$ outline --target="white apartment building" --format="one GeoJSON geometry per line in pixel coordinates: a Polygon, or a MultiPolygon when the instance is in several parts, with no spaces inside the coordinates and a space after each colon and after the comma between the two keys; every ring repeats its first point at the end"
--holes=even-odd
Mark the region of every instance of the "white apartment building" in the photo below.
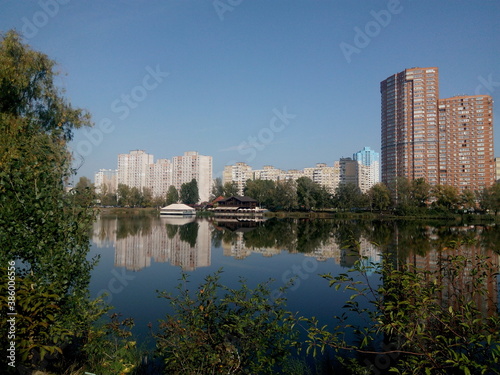
{"type": "Polygon", "coordinates": [[[154,156],[142,150],[135,150],[127,154],[118,154],[118,184],[124,184],[130,187],[135,187],[142,190],[142,188],[147,186],[147,182],[149,170],[149,165],[153,164],[154,156]]]}
{"type": "Polygon", "coordinates": [[[238,162],[234,165],[228,165],[224,167],[222,178],[222,185],[228,183],[235,182],[238,188],[238,194],[243,196],[243,191],[245,184],[248,179],[253,179],[253,174],[252,167],[243,162],[238,162]]]}
{"type": "Polygon", "coordinates": [[[209,201],[212,184],[212,157],[201,155],[194,151],[188,151],[190,152],[185,152],[183,156],[177,156],[172,158],[172,185],[174,185],[179,192],[183,183],[187,183],[194,179],[197,181],[199,193],[200,201],[205,202],[209,201]]]}
{"type": "Polygon", "coordinates": [[[117,179],[118,171],[110,169],[101,169],[94,175],[94,183],[96,190],[98,194],[102,192],[105,186],[105,191],[109,193],[114,193],[117,188],[117,179]]]}
{"type": "Polygon", "coordinates": [[[153,196],[156,197],[161,196],[165,197],[167,193],[169,187],[173,184],[172,179],[172,162],[168,159],[158,159],[155,164],[150,164],[148,173],[147,178],[147,186],[151,191],[153,196]]]}
{"type": "Polygon", "coordinates": [[[241,162],[234,165],[225,166],[223,174],[223,183],[230,182],[235,182],[238,186],[239,194],[243,194],[243,189],[247,180],[250,179],[254,180],[259,179],[264,180],[281,181],[296,180],[301,177],[307,177],[323,186],[325,186],[330,193],[333,193],[339,184],[340,178],[340,167],[337,161],[333,166],[328,166],[324,163],[318,163],[315,167],[305,168],[302,170],[295,169],[286,171],[268,165],[259,170],[254,170],[246,164],[241,162]]]}
{"type": "Polygon", "coordinates": [[[277,181],[283,179],[286,172],[284,171],[269,165],[265,165],[262,170],[255,170],[254,173],[254,179],[268,180],[277,181]]]}
{"type": "Polygon", "coordinates": [[[379,153],[372,150],[368,147],[364,147],[363,149],[353,154],[353,159],[357,161],[359,165],[358,168],[358,185],[362,192],[366,192],[374,185],[380,181],[379,153]]]}

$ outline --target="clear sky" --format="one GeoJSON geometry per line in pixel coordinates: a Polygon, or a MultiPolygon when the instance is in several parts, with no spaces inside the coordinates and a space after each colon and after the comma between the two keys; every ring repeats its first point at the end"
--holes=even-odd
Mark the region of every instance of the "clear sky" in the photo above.
{"type": "MultiPolygon", "coordinates": [[[[190,150],[213,156],[215,176],[227,165],[242,160],[256,169],[269,164],[282,169],[299,169],[323,162],[328,164],[368,146],[380,152],[380,81],[406,68],[438,66],[440,74],[440,98],[463,94],[491,94],[495,100],[500,94],[500,1],[428,0],[214,0],[112,0],[108,1],[46,0],[0,0],[0,30],[16,29],[24,34],[27,43],[55,59],[64,75],[60,83],[73,105],[89,110],[96,125],[93,133],[79,129],[71,145],[79,167],[78,175],[92,177],[101,168],[117,168],[117,154],[140,148],[159,158],[170,158],[190,150]]],[[[497,124],[500,118],[498,100],[494,108],[497,124]]],[[[500,136],[498,129],[494,134],[498,148],[500,136]]]]}

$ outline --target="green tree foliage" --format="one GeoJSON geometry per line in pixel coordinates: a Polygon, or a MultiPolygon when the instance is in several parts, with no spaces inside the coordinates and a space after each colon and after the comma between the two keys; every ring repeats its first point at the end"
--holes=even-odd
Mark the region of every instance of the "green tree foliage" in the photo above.
{"type": "Polygon", "coordinates": [[[238,196],[238,187],[236,183],[234,182],[226,182],[223,187],[223,193],[222,195],[227,198],[233,196],[238,196]]]}
{"type": "Polygon", "coordinates": [[[221,196],[224,196],[224,188],[222,182],[222,178],[220,177],[218,177],[214,179],[214,181],[211,193],[210,200],[212,201],[217,198],[221,196]]]}
{"type": "Polygon", "coordinates": [[[385,184],[379,183],[372,186],[368,192],[368,197],[371,209],[373,210],[380,211],[386,210],[390,207],[391,203],[391,198],[390,191],[385,184]]]}
{"type": "Polygon", "coordinates": [[[473,191],[466,189],[460,194],[459,201],[461,208],[462,208],[466,210],[475,209],[476,207],[476,196],[473,191]]]}
{"type": "Polygon", "coordinates": [[[497,272],[491,259],[478,255],[454,251],[462,245],[457,241],[451,248],[444,249],[434,270],[423,269],[411,264],[397,263],[386,257],[382,265],[368,264],[363,258],[347,273],[336,276],[323,275],[335,289],[354,291],[344,307],[352,313],[359,315],[358,319],[371,323],[366,326],[353,326],[347,323],[347,315],[338,316],[340,323],[332,332],[319,325],[314,319],[306,319],[310,324],[308,343],[308,350],[314,352],[318,349],[332,348],[340,353],[355,352],[366,359],[354,366],[361,371],[354,373],[366,373],[390,371],[400,374],[443,374],[454,373],[473,374],[500,373],[500,319],[495,311],[484,313],[482,302],[488,298],[488,287],[485,281],[492,278],[497,272]],[[378,287],[374,287],[367,276],[370,271],[380,275],[382,282],[378,287]],[[353,344],[344,340],[349,329],[358,336],[358,343],[353,344]],[[365,300],[371,301],[368,307],[365,300]]]}
{"type": "Polygon", "coordinates": [[[460,198],[458,192],[456,188],[448,185],[435,185],[432,190],[433,197],[435,198],[435,202],[433,202],[433,206],[443,208],[448,211],[455,210],[460,202],[460,198]]]}
{"type": "Polygon", "coordinates": [[[74,200],[79,206],[86,207],[90,207],[94,206],[96,202],[97,196],[94,185],[89,178],[85,177],[81,177],[77,183],[70,193],[74,194],[74,200]]]}
{"type": "Polygon", "coordinates": [[[185,183],[181,185],[180,195],[180,199],[182,203],[187,204],[194,204],[198,203],[199,199],[199,194],[197,182],[194,178],[189,183],[185,183]]]}
{"type": "MultiPolygon", "coordinates": [[[[17,320],[19,364],[32,369],[45,360],[48,353],[53,354],[61,353],[73,338],[84,337],[89,324],[87,288],[94,261],[86,259],[89,248],[88,234],[93,216],[85,202],[93,197],[76,197],[65,192],[64,183],[71,175],[71,157],[66,144],[72,137],[73,130],[91,124],[89,115],[83,110],[75,109],[66,101],[61,90],[54,85],[56,64],[45,55],[32,49],[21,41],[19,35],[11,31],[1,36],[0,46],[0,263],[3,267],[10,261],[17,261],[17,275],[20,295],[29,285],[25,300],[17,306],[24,319],[17,320]]],[[[1,271],[0,296],[5,299],[7,283],[4,279],[6,272],[1,271]]],[[[7,338],[5,318],[0,324],[1,336],[7,338]]],[[[2,350],[8,341],[2,339],[2,350]]],[[[4,365],[5,355],[0,360],[4,365]]],[[[2,300],[2,307],[7,305],[2,300]]]]}
{"type": "Polygon", "coordinates": [[[271,180],[264,180],[258,179],[256,180],[247,180],[246,185],[244,189],[244,195],[252,198],[257,200],[262,207],[271,208],[274,204],[273,198],[275,189],[275,182],[271,180]]]}
{"type": "Polygon", "coordinates": [[[361,191],[355,184],[351,183],[345,184],[340,184],[335,191],[334,199],[335,205],[338,208],[345,211],[354,208],[362,208],[366,207],[368,203],[366,198],[361,191]]]}
{"type": "Polygon", "coordinates": [[[480,201],[480,205],[482,209],[487,210],[493,211],[496,216],[500,208],[500,183],[497,182],[489,188],[485,188],[482,192],[479,193],[480,201]]]}
{"type": "Polygon", "coordinates": [[[296,182],[296,188],[298,205],[300,208],[308,211],[314,209],[320,209],[325,208],[330,206],[330,195],[327,191],[326,188],[306,177],[299,177],[296,182]]]}
{"type": "Polygon", "coordinates": [[[291,179],[286,181],[276,183],[275,189],[274,200],[274,205],[275,209],[279,210],[290,211],[298,207],[297,192],[297,183],[291,179]]]}
{"type": "Polygon", "coordinates": [[[177,190],[174,185],[170,185],[167,191],[166,204],[168,205],[176,203],[179,201],[179,195],[177,190]]]}
{"type": "Polygon", "coordinates": [[[100,189],[99,195],[98,193],[97,195],[97,199],[99,202],[101,206],[117,206],[118,204],[117,194],[110,191],[109,192],[109,188],[107,184],[103,184],[100,189]]]}
{"type": "Polygon", "coordinates": [[[189,292],[188,277],[184,273],[182,282],[178,287],[179,294],[174,296],[163,291],[160,296],[169,300],[176,313],[172,315],[167,315],[166,320],[160,322],[160,331],[155,334],[159,356],[163,358],[166,372],[170,374],[277,374],[277,366],[286,363],[290,355],[290,347],[295,341],[296,336],[293,326],[292,316],[284,310],[284,300],[280,298],[273,300],[268,284],[260,284],[254,289],[249,289],[244,280],[240,280],[240,288],[234,289],[223,286],[220,282],[220,270],[213,275],[206,276],[204,283],[193,292],[189,292]]]}

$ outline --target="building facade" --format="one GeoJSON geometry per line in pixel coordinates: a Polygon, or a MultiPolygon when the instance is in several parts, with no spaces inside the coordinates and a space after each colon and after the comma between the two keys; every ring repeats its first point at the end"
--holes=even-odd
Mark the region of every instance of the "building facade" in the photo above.
{"type": "Polygon", "coordinates": [[[168,159],[158,159],[154,164],[150,164],[148,173],[147,178],[147,187],[151,190],[153,197],[158,197],[160,196],[165,197],[167,193],[168,189],[172,184],[172,162],[168,159]]]}
{"type": "Polygon", "coordinates": [[[200,200],[202,202],[208,202],[210,197],[211,190],[213,182],[212,181],[212,157],[201,155],[194,151],[188,151],[190,152],[185,152],[183,156],[177,156],[172,158],[172,184],[180,192],[182,184],[188,183],[194,178],[197,182],[200,200]]]}
{"type": "Polygon", "coordinates": [[[233,165],[227,165],[224,167],[222,179],[222,184],[230,183],[234,182],[237,186],[238,190],[238,195],[243,195],[243,191],[245,184],[248,179],[253,179],[253,174],[252,167],[243,162],[238,162],[233,165]]]}
{"type": "Polygon", "coordinates": [[[423,178],[431,185],[444,184],[451,185],[460,190],[468,189],[475,190],[490,186],[494,178],[493,159],[493,140],[492,101],[490,96],[466,96],[439,100],[439,79],[437,67],[407,69],[389,77],[380,83],[381,101],[381,173],[382,181],[389,186],[393,185],[397,177],[405,177],[411,179],[423,178]],[[472,150],[471,147],[478,147],[484,150],[472,150]],[[472,170],[482,170],[475,174],[472,170]]]}
{"type": "Polygon", "coordinates": [[[96,193],[100,194],[100,193],[104,192],[109,193],[115,193],[117,188],[117,179],[118,171],[110,169],[101,169],[94,175],[94,184],[96,189],[96,193]]]}
{"type": "Polygon", "coordinates": [[[379,153],[373,150],[369,147],[364,147],[363,149],[353,154],[353,159],[358,162],[358,185],[362,192],[366,192],[374,185],[380,181],[379,164],[379,153]]]}
{"type": "Polygon", "coordinates": [[[118,154],[118,184],[128,185],[130,188],[135,187],[141,190],[145,187],[147,187],[147,183],[150,164],[153,164],[154,156],[142,150],[134,150],[127,154],[118,154]]]}

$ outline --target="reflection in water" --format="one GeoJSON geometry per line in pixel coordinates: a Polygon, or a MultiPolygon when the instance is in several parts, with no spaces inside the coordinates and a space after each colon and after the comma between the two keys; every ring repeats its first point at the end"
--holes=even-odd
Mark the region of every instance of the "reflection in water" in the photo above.
{"type": "Polygon", "coordinates": [[[190,271],[200,267],[210,266],[211,255],[209,223],[205,221],[196,221],[192,219],[177,218],[167,219],[150,217],[128,218],[106,217],[99,217],[94,226],[93,241],[97,247],[103,247],[111,245],[115,247],[115,267],[124,267],[129,270],[137,271],[150,266],[152,258],[155,262],[168,262],[175,266],[179,266],[186,271],[190,271]]]}
{"type": "MultiPolygon", "coordinates": [[[[343,267],[351,267],[360,256],[368,258],[369,262],[380,263],[380,252],[385,251],[397,265],[411,264],[428,271],[445,273],[443,259],[450,256],[462,256],[472,259],[481,256],[489,258],[497,271],[499,263],[500,229],[496,226],[450,226],[439,223],[421,224],[414,222],[384,221],[347,221],[296,219],[272,219],[264,221],[243,221],[224,219],[203,220],[192,218],[166,218],[144,217],[122,218],[102,216],[94,224],[93,241],[97,247],[115,247],[115,266],[137,271],[149,266],[152,258],[155,262],[168,262],[185,270],[190,270],[211,265],[211,248],[222,248],[224,255],[242,260],[254,253],[269,257],[285,252],[303,254],[321,261],[331,259],[343,267]],[[452,243],[462,244],[454,249],[449,249],[452,243]]],[[[494,311],[498,303],[497,278],[491,275],[483,280],[489,293],[480,301],[476,301],[485,313],[494,311]]],[[[447,285],[443,297],[450,295],[455,288],[467,286],[472,277],[472,268],[465,268],[461,276],[454,279],[453,284],[447,285]]]]}

